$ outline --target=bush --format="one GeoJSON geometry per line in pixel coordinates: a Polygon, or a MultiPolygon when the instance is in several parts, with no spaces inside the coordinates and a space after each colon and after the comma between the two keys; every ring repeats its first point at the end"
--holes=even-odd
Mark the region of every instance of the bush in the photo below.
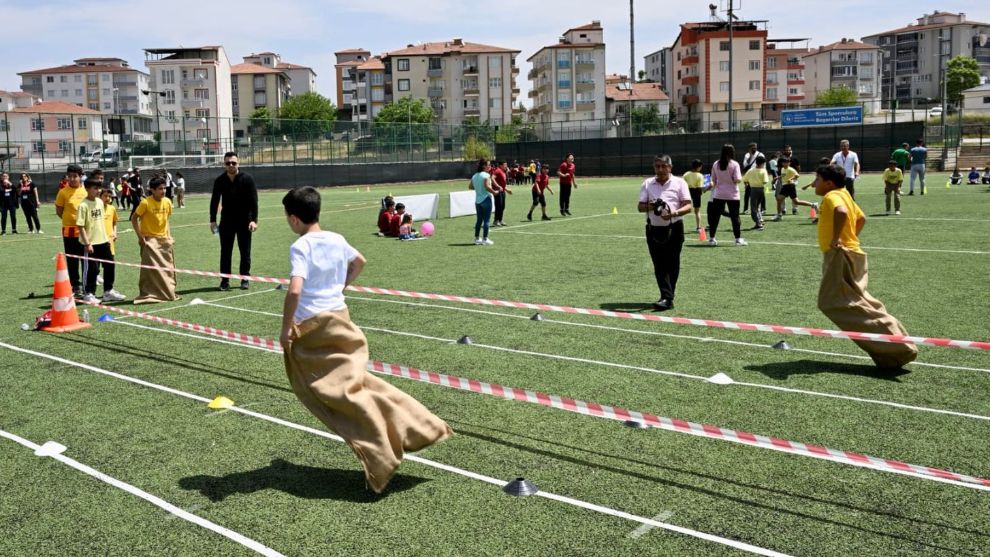
{"type": "Polygon", "coordinates": [[[480,141],[474,136],[468,136],[464,142],[463,151],[465,160],[472,161],[476,161],[482,158],[489,159],[493,158],[490,146],[486,143],[480,141]]]}

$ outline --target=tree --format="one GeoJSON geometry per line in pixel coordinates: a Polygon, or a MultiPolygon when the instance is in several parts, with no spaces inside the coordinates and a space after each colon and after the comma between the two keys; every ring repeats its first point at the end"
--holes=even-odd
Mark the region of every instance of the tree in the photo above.
{"type": "Polygon", "coordinates": [[[373,129],[379,144],[398,145],[431,144],[435,138],[436,131],[433,125],[434,115],[433,110],[424,99],[415,99],[405,96],[384,106],[375,118],[373,129]]]}
{"type": "Polygon", "coordinates": [[[822,92],[817,95],[817,104],[821,106],[833,107],[857,105],[857,96],[856,91],[845,86],[833,87],[822,92]]]}
{"type": "Polygon", "coordinates": [[[266,135],[272,131],[274,122],[273,116],[267,107],[257,107],[251,114],[249,118],[249,123],[254,133],[266,135]]]}
{"type": "Polygon", "coordinates": [[[331,130],[336,116],[336,108],[330,100],[315,92],[308,92],[301,95],[289,98],[283,105],[279,112],[278,117],[282,120],[279,124],[284,132],[294,135],[322,134],[331,130]]]}
{"type": "Polygon", "coordinates": [[[632,121],[635,134],[640,135],[654,134],[661,133],[666,123],[666,115],[662,115],[659,111],[657,105],[652,104],[644,107],[634,107],[631,112],[632,121]]]}
{"type": "Polygon", "coordinates": [[[953,101],[961,101],[962,91],[976,86],[980,84],[980,79],[979,66],[976,60],[967,56],[959,55],[948,61],[946,69],[946,81],[947,99],[953,101]]]}

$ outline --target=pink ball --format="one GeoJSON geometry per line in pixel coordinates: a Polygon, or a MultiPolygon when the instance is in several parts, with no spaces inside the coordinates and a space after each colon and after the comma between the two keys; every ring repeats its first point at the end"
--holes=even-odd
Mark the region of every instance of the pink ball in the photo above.
{"type": "Polygon", "coordinates": [[[435,231],[435,227],[433,223],[429,221],[425,221],[420,227],[420,231],[423,236],[428,237],[432,236],[435,231]]]}

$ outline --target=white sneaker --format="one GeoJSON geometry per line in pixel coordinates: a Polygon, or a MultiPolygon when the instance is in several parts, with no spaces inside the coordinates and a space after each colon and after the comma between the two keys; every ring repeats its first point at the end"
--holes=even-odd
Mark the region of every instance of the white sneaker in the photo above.
{"type": "Polygon", "coordinates": [[[102,276],[98,275],[96,281],[97,285],[102,285],[104,282],[102,276]]]}
{"type": "Polygon", "coordinates": [[[483,245],[493,245],[494,243],[491,239],[487,238],[485,238],[482,242],[483,245]]]}
{"type": "Polygon", "coordinates": [[[104,302],[115,301],[121,301],[126,300],[126,296],[122,294],[114,289],[112,289],[104,293],[102,298],[104,302]]]}
{"type": "Polygon", "coordinates": [[[98,301],[94,294],[86,293],[81,300],[81,303],[88,304],[94,304],[98,303],[98,301]]]}
{"type": "Polygon", "coordinates": [[[718,245],[718,243],[716,239],[714,238],[710,238],[708,241],[708,245],[712,247],[714,247],[718,245]]]}
{"type": "Polygon", "coordinates": [[[901,211],[897,210],[899,211],[895,211],[895,215],[901,215],[901,211]]]}
{"type": "Polygon", "coordinates": [[[43,231],[39,229],[36,233],[39,234],[44,234],[44,232],[43,231]]]}
{"type": "Polygon", "coordinates": [[[474,242],[475,245],[484,245],[483,241],[480,238],[476,238],[474,242]]]}
{"type": "Polygon", "coordinates": [[[748,245],[748,243],[745,239],[740,237],[735,240],[735,245],[738,246],[744,246],[748,245]]]}

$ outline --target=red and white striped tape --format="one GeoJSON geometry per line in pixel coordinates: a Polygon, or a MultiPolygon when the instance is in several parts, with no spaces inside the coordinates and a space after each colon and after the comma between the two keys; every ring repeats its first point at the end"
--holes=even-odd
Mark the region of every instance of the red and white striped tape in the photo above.
{"type": "MultiPolygon", "coordinates": [[[[405,378],[464,391],[544,406],[589,416],[622,421],[633,421],[648,427],[726,441],[883,471],[948,482],[971,488],[990,491],[990,480],[940,469],[852,452],[839,450],[705,424],[658,416],[653,414],[511,387],[371,360],[368,364],[368,370],[375,373],[405,378]]],[[[89,304],[99,308],[172,326],[276,352],[282,352],[281,346],[273,340],[160,317],[100,304],[89,304]]]]}
{"type": "Polygon", "coordinates": [[[233,274],[177,268],[170,268],[157,266],[106,260],[92,257],[88,257],[71,254],[64,254],[68,257],[93,262],[113,264],[119,266],[148,269],[201,276],[252,281],[265,283],[290,284],[288,279],[259,276],[233,274]]]}
{"type": "MultiPolygon", "coordinates": [[[[907,344],[990,351],[990,342],[857,332],[792,326],[757,324],[741,322],[666,316],[652,313],[634,313],[543,304],[430,293],[350,285],[345,289],[352,292],[365,293],[503,307],[627,319],[716,328],[823,337],[901,344],[907,344]]],[[[240,275],[161,267],[129,263],[114,262],[91,258],[90,261],[113,263],[124,266],[145,268],[204,276],[227,278],[271,283],[288,284],[287,279],[245,275],[240,275]]]]}

